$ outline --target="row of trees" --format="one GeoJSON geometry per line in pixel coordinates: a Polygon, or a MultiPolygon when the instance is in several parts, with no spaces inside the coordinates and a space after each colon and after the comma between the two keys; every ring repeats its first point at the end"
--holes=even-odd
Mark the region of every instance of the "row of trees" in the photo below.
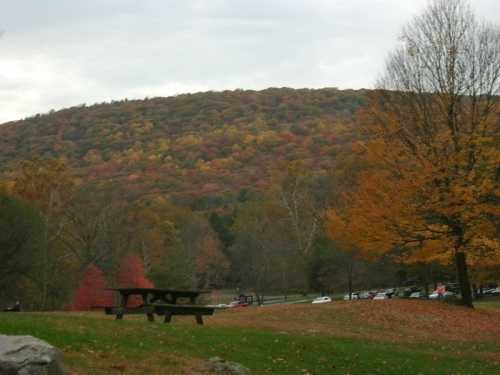
{"type": "Polygon", "coordinates": [[[149,279],[154,284],[177,287],[220,285],[228,268],[228,260],[220,251],[219,240],[205,215],[194,213],[188,208],[175,206],[160,198],[139,200],[134,202],[128,202],[108,191],[97,191],[80,184],[73,171],[69,170],[63,161],[53,159],[45,160],[38,159],[20,163],[18,169],[5,180],[0,190],[0,225],[1,229],[2,299],[6,301],[21,299],[28,308],[47,309],[71,306],[76,293],[78,286],[90,274],[102,273],[108,287],[149,279]]]}
{"type": "Polygon", "coordinates": [[[191,288],[236,288],[253,292],[261,299],[267,293],[286,293],[311,290],[326,291],[342,291],[349,287],[388,286],[415,276],[418,272],[407,267],[402,267],[389,258],[371,262],[355,255],[332,240],[325,225],[325,214],[337,196],[331,192],[348,187],[346,179],[337,174],[316,174],[295,163],[284,165],[283,172],[276,175],[270,189],[259,191],[240,190],[235,204],[225,210],[193,212],[189,207],[175,205],[160,196],[149,196],[127,203],[118,191],[100,191],[80,184],[79,179],[61,160],[36,160],[22,162],[14,173],[4,180],[0,202],[0,226],[6,235],[2,237],[2,299],[6,302],[20,299],[26,307],[35,309],[72,308],[80,309],[111,302],[109,293],[104,292],[104,288],[128,285],[191,288]]]}
{"type": "MultiPolygon", "coordinates": [[[[254,292],[260,300],[266,292],[284,294],[302,292],[310,290],[328,293],[359,289],[413,285],[417,284],[428,289],[440,281],[455,281],[448,265],[433,261],[426,263],[419,262],[410,264],[403,259],[394,257],[389,253],[373,253],[365,251],[340,237],[343,229],[333,218],[331,208],[345,202],[342,197],[352,191],[352,169],[342,169],[340,165],[337,173],[325,174],[316,174],[296,164],[289,164],[276,176],[270,189],[259,193],[248,194],[230,211],[223,214],[211,213],[211,221],[220,238],[231,265],[227,284],[254,292]]],[[[357,237],[357,232],[350,232],[350,237],[357,237]]]]}

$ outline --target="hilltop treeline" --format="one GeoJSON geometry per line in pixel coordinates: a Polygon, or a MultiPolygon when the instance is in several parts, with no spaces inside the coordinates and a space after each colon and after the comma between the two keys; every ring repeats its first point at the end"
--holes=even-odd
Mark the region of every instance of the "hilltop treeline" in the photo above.
{"type": "Polygon", "coordinates": [[[356,111],[363,104],[364,91],[314,90],[268,89],[263,91],[245,91],[241,90],[180,95],[175,97],[125,101],[75,107],[6,124],[0,126],[0,167],[5,172],[15,169],[17,161],[35,158],[63,158],[77,173],[84,183],[99,188],[115,190],[133,198],[149,194],[170,195],[184,203],[198,201],[203,206],[212,197],[211,205],[219,205],[243,188],[258,189],[268,186],[270,176],[286,162],[301,161],[306,167],[316,171],[331,170],[336,159],[349,157],[350,145],[355,133],[356,111]]]}

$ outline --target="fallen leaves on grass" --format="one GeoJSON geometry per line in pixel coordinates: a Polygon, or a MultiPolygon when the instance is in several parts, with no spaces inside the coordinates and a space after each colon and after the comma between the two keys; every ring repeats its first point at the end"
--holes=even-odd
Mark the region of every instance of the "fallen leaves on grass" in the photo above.
{"type": "Polygon", "coordinates": [[[221,312],[211,318],[209,324],[271,329],[288,332],[315,334],[328,334],[351,337],[362,337],[395,342],[411,342],[424,341],[437,342],[441,340],[489,342],[500,344],[500,312],[492,310],[476,310],[450,305],[437,301],[399,300],[395,299],[380,301],[342,301],[321,305],[302,304],[298,305],[278,305],[256,308],[238,309],[221,312]]]}

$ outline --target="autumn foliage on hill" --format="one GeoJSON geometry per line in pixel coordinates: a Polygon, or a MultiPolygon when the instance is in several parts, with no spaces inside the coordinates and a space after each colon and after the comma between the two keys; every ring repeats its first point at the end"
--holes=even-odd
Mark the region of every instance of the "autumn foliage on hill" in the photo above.
{"type": "Polygon", "coordinates": [[[301,160],[310,170],[326,170],[332,168],[332,163],[346,152],[346,148],[353,140],[357,109],[363,104],[365,91],[328,89],[314,90],[303,89],[299,90],[282,88],[259,91],[245,91],[241,90],[180,95],[175,97],[115,102],[90,106],[75,107],[6,124],[0,125],[0,173],[16,169],[18,160],[30,160],[35,157],[65,159],[70,168],[78,173],[81,182],[101,189],[108,188],[121,192],[128,197],[167,194],[193,200],[202,196],[219,196],[248,187],[261,189],[269,186],[270,176],[280,163],[301,160]]]}
{"type": "Polygon", "coordinates": [[[86,270],[79,283],[78,287],[73,296],[73,301],[70,306],[70,310],[90,310],[92,306],[111,306],[113,303],[112,292],[106,289],[108,285],[103,273],[99,268],[94,265],[89,265],[86,270]]]}

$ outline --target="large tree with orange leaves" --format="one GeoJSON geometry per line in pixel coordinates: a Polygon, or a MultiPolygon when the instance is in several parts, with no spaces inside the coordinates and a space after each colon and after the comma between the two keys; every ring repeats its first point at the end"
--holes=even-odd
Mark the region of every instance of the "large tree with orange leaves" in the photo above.
{"type": "Polygon", "coordinates": [[[466,253],[470,262],[481,263],[484,259],[500,261],[499,253],[500,141],[498,97],[500,90],[500,31],[497,27],[477,22],[467,2],[460,0],[435,0],[402,31],[402,45],[389,56],[385,73],[379,81],[379,89],[371,95],[370,108],[362,117],[368,140],[357,145],[359,150],[371,164],[371,169],[360,174],[360,184],[352,199],[352,205],[341,213],[337,210],[331,211],[329,217],[332,224],[341,219],[351,223],[350,231],[357,234],[351,240],[369,253],[385,252],[390,249],[399,249],[407,259],[429,260],[444,259],[454,254],[464,305],[472,306],[467,270],[466,253]]]}

